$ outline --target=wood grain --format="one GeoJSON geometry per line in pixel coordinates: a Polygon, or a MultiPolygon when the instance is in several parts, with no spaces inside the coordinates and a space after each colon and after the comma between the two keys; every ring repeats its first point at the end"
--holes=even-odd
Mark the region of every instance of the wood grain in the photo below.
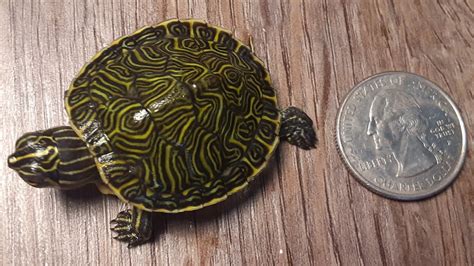
{"type": "Polygon", "coordinates": [[[0,0],[0,31],[2,38],[0,54],[0,139],[3,147],[0,151],[2,180],[0,184],[0,265],[7,265],[212,265],[312,265],[474,265],[474,160],[472,156],[474,120],[474,3],[469,0],[410,1],[276,0],[219,1],[176,0],[66,0],[0,0]],[[126,206],[111,196],[102,196],[92,187],[70,192],[31,188],[6,166],[6,157],[13,149],[14,141],[24,132],[66,124],[67,118],[63,108],[63,93],[79,68],[100,49],[118,37],[141,27],[175,17],[181,18],[196,17],[234,31],[236,36],[245,41],[252,35],[256,52],[268,66],[282,106],[293,105],[303,107],[316,123],[319,137],[318,149],[308,152],[283,144],[262,176],[245,192],[218,206],[176,216],[157,214],[154,224],[156,241],[131,250],[111,238],[109,221],[126,206]],[[336,112],[345,94],[359,81],[370,75],[387,70],[410,71],[427,77],[443,87],[459,105],[468,128],[469,151],[464,169],[452,187],[436,197],[420,202],[395,202],[372,194],[352,178],[337,155],[333,138],[336,112]]]}

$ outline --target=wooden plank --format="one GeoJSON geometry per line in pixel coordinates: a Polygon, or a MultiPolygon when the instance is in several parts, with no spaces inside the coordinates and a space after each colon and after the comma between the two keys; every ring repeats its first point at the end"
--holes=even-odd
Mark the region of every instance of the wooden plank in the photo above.
{"type": "Polygon", "coordinates": [[[64,1],[2,0],[0,6],[0,31],[4,37],[0,51],[0,139],[4,147],[0,152],[4,162],[0,165],[4,180],[0,185],[0,265],[26,265],[47,264],[70,265],[126,265],[130,264],[151,265],[269,265],[273,264],[318,265],[473,265],[474,175],[472,152],[474,115],[474,48],[474,4],[470,1],[427,1],[259,0],[227,1],[169,0],[165,1],[143,0],[68,0],[64,1]],[[103,47],[115,39],[138,28],[176,17],[197,17],[231,30],[245,42],[252,36],[256,52],[268,66],[282,106],[293,105],[303,107],[316,123],[319,137],[318,149],[306,152],[283,143],[267,170],[246,191],[222,204],[196,212],[177,215],[157,214],[154,224],[156,241],[130,250],[111,238],[109,221],[127,206],[112,197],[101,196],[93,187],[68,192],[31,188],[6,166],[5,159],[13,150],[15,139],[25,132],[65,124],[68,118],[63,110],[63,93],[81,66],[103,47]],[[337,155],[334,138],[336,112],[345,94],[359,81],[370,75],[387,70],[409,71],[428,77],[446,90],[459,105],[468,128],[469,150],[465,166],[456,182],[442,194],[424,201],[403,203],[384,199],[369,192],[350,176],[337,155]]]}

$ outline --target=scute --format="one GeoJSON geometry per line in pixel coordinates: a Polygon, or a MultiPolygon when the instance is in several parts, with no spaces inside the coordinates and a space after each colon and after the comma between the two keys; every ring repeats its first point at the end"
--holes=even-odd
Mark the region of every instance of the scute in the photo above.
{"type": "Polygon", "coordinates": [[[271,86],[269,76],[262,63],[248,48],[226,31],[197,20],[169,20],[152,27],[146,27],[130,35],[122,37],[100,52],[81,70],[66,93],[66,109],[74,129],[86,143],[94,156],[102,179],[119,198],[145,210],[163,212],[177,212],[193,210],[219,202],[242,188],[264,168],[277,145],[280,119],[275,92],[271,86]]]}

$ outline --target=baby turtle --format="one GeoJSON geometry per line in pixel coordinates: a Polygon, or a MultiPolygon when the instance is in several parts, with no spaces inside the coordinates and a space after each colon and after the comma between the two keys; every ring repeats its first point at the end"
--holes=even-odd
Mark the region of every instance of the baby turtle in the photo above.
{"type": "Polygon", "coordinates": [[[315,147],[316,138],[311,119],[302,111],[294,107],[279,111],[274,90],[271,86],[269,75],[263,64],[246,45],[234,38],[230,32],[198,20],[178,20],[174,19],[141,29],[130,35],[120,38],[101,51],[82,68],[65,95],[65,104],[71,125],[24,134],[16,143],[16,150],[8,159],[8,164],[29,184],[36,187],[54,187],[62,189],[72,189],[94,182],[102,193],[115,195],[132,208],[121,212],[112,222],[116,239],[127,242],[131,246],[139,245],[151,238],[151,212],[175,213],[196,210],[220,202],[246,186],[267,164],[281,139],[306,150],[315,147]]]}

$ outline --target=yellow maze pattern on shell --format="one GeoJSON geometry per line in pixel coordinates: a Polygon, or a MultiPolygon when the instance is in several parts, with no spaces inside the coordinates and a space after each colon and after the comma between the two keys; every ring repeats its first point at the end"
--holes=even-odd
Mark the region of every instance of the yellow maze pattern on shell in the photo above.
{"type": "Polygon", "coordinates": [[[229,32],[196,20],[172,20],[151,27],[147,27],[120,39],[102,51],[82,69],[66,94],[66,109],[71,118],[73,127],[88,145],[96,159],[102,178],[120,198],[146,210],[172,212],[191,210],[215,203],[240,189],[263,168],[277,145],[280,120],[275,93],[270,84],[270,78],[261,61],[252,54],[248,47],[233,38],[229,32]]]}

